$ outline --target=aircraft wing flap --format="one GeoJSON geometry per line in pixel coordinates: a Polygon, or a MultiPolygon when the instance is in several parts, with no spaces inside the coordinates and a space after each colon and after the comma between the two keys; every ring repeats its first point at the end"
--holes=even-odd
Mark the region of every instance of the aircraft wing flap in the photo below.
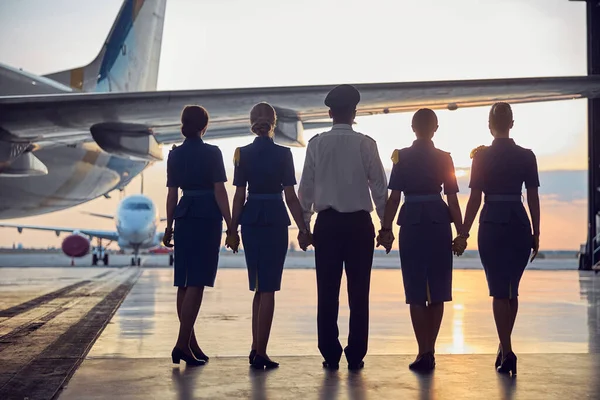
{"type": "Polygon", "coordinates": [[[77,232],[87,236],[103,239],[118,241],[118,233],[114,231],[100,230],[93,230],[59,227],[43,226],[35,225],[13,224],[0,224],[0,228],[15,228],[21,233],[24,229],[32,230],[49,231],[53,231],[58,236],[62,233],[75,233],[77,232]]]}
{"type": "MultiPolygon", "coordinates": [[[[332,85],[314,86],[229,89],[117,93],[86,93],[34,96],[20,96],[0,97],[0,128],[20,138],[28,138],[33,142],[51,143],[65,141],[74,136],[79,138],[93,126],[103,122],[120,122],[144,125],[152,129],[158,142],[167,143],[182,141],[178,128],[181,109],[188,104],[200,104],[206,107],[212,116],[207,135],[215,137],[237,136],[248,133],[248,112],[253,105],[260,101],[266,101],[280,108],[292,110],[303,124],[328,118],[328,111],[322,102],[332,85]]],[[[457,81],[385,83],[359,84],[355,85],[361,93],[358,116],[414,111],[422,107],[451,110],[464,107],[486,106],[498,101],[520,103],[600,97],[600,76],[578,76],[580,77],[532,78],[457,81]]]]}

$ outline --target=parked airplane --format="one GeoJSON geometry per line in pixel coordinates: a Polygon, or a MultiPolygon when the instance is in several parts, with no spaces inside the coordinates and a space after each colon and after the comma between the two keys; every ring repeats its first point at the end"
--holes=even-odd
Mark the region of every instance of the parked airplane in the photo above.
{"type": "MultiPolygon", "coordinates": [[[[0,63],[0,215],[0,219],[22,217],[50,212],[75,206],[124,187],[151,163],[161,159],[161,144],[181,141],[178,118],[185,104],[202,104],[211,112],[211,123],[206,138],[239,136],[249,134],[247,112],[257,101],[267,101],[275,106],[278,116],[274,139],[279,143],[291,146],[304,146],[303,130],[330,125],[323,99],[333,85],[202,90],[156,91],[166,0],[125,0],[114,24],[99,54],[89,65],[44,76],[38,76],[0,63]]],[[[413,111],[424,106],[436,109],[451,109],[489,105],[497,101],[517,103],[600,97],[600,76],[364,84],[355,85],[361,93],[358,116],[413,111]]]]}
{"type": "MultiPolygon", "coordinates": [[[[94,238],[98,239],[98,246],[93,249],[92,264],[96,265],[101,260],[105,265],[109,265],[109,255],[102,246],[102,239],[117,242],[120,248],[124,250],[133,250],[133,256],[131,260],[131,265],[140,265],[141,261],[139,255],[139,250],[157,248],[161,243],[164,232],[157,231],[159,219],[157,210],[152,200],[145,195],[132,195],[123,199],[119,205],[115,216],[96,213],[87,213],[96,217],[114,219],[116,227],[116,231],[44,226],[12,224],[0,224],[0,227],[17,228],[20,234],[25,229],[53,231],[58,235],[64,232],[71,233],[63,241],[62,246],[63,252],[69,257],[82,257],[88,254],[90,250],[90,240],[94,238]]],[[[173,255],[170,253],[169,264],[173,265],[173,255]]]]}

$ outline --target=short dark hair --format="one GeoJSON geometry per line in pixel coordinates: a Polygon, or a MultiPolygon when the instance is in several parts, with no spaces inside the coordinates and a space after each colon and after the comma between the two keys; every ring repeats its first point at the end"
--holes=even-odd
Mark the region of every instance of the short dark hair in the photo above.
{"type": "Polygon", "coordinates": [[[489,122],[491,127],[497,130],[502,131],[508,131],[511,127],[513,120],[513,113],[511,107],[508,103],[504,102],[497,102],[491,107],[489,115],[489,122]]]}
{"type": "Polygon", "coordinates": [[[412,126],[415,133],[418,137],[427,137],[433,133],[438,125],[438,121],[437,116],[434,111],[428,108],[422,108],[417,111],[413,116],[412,121],[412,126]]]}
{"type": "Polygon", "coordinates": [[[334,119],[339,120],[351,120],[353,117],[356,110],[356,108],[354,107],[338,107],[334,108],[330,108],[331,114],[334,119]]]}
{"type": "Polygon", "coordinates": [[[181,116],[181,131],[183,135],[187,138],[198,136],[199,132],[203,131],[207,127],[209,120],[209,115],[206,109],[200,106],[196,105],[187,105],[183,110],[181,116]]]}

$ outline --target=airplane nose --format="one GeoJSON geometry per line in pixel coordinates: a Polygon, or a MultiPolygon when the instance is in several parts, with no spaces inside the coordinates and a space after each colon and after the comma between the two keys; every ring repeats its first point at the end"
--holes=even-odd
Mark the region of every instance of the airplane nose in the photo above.
{"type": "Polygon", "coordinates": [[[140,243],[147,239],[150,231],[151,225],[151,221],[141,220],[136,221],[131,221],[127,224],[124,224],[123,235],[126,235],[131,242],[136,243],[140,243]]]}

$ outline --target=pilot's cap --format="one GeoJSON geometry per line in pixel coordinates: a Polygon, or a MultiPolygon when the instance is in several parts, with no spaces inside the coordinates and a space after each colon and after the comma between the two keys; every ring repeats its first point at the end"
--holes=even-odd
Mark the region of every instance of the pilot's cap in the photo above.
{"type": "Polygon", "coordinates": [[[325,105],[332,109],[355,109],[360,101],[360,93],[353,85],[344,84],[336,87],[329,92],[324,101],[325,105]]]}

